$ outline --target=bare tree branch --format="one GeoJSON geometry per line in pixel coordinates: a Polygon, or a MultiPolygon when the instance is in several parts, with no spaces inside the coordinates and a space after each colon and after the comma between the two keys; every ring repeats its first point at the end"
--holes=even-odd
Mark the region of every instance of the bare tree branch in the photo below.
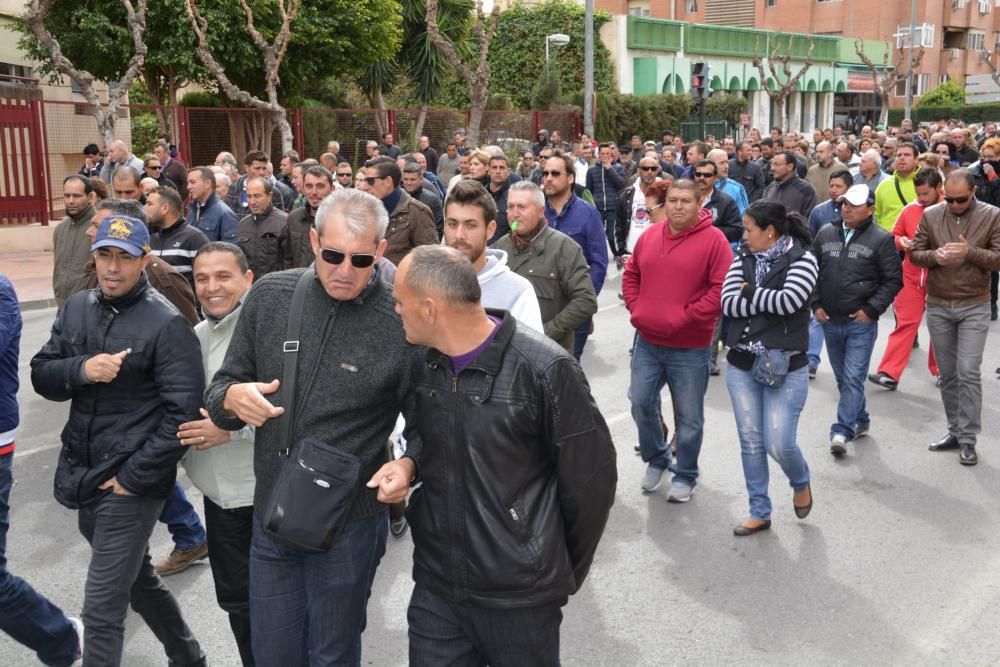
{"type": "Polygon", "coordinates": [[[207,22],[197,9],[196,0],[185,0],[185,9],[198,41],[197,52],[199,57],[217,81],[220,87],[230,99],[271,113],[282,132],[283,151],[291,150],[293,141],[292,133],[284,108],[279,102],[277,90],[280,80],[280,68],[293,34],[291,28],[302,6],[302,0],[278,0],[282,24],[273,41],[269,43],[256,28],[252,9],[245,0],[239,0],[246,17],[247,31],[264,57],[266,101],[238,87],[229,79],[224,70],[212,54],[207,41],[207,22]]]}
{"type": "Polygon", "coordinates": [[[880,120],[883,124],[887,122],[890,97],[899,82],[907,78],[908,74],[919,67],[926,50],[922,45],[912,53],[912,57],[907,68],[903,70],[904,49],[901,47],[897,48],[897,55],[891,67],[889,63],[890,51],[886,42],[886,48],[883,53],[883,59],[881,67],[877,66],[865,52],[862,40],[855,40],[855,50],[859,58],[868,69],[873,81],[873,92],[879,97],[881,105],[880,120]]]}
{"type": "Polygon", "coordinates": [[[761,80],[761,87],[766,93],[778,106],[779,120],[783,128],[788,124],[785,115],[785,102],[787,98],[795,89],[802,77],[813,65],[814,40],[809,40],[810,45],[803,64],[794,75],[791,66],[793,39],[789,37],[787,53],[781,54],[780,44],[776,38],[773,47],[767,59],[767,66],[776,87],[773,91],[767,85],[767,76],[765,72],[763,60],[760,54],[760,38],[758,37],[751,62],[758,70],[761,80]],[[775,63],[781,64],[784,81],[779,75],[775,63]]]}
{"type": "Polygon", "coordinates": [[[437,22],[438,10],[438,0],[427,0],[426,9],[427,32],[433,44],[439,48],[465,82],[470,100],[470,114],[468,132],[469,145],[478,145],[480,121],[488,98],[491,75],[491,70],[488,60],[489,47],[494,37],[500,14],[500,2],[495,2],[489,18],[483,13],[482,0],[476,2],[476,20],[472,30],[474,39],[478,42],[478,61],[475,70],[462,61],[452,43],[441,33],[437,22]]]}
{"type": "Polygon", "coordinates": [[[996,85],[1000,86],[1000,69],[993,62],[993,53],[987,50],[986,50],[984,46],[981,52],[983,62],[987,65],[990,70],[990,75],[996,85]]]}
{"type": "Polygon", "coordinates": [[[113,90],[109,85],[107,109],[103,108],[95,87],[95,77],[88,71],[77,67],[62,53],[60,44],[44,25],[45,19],[54,0],[31,0],[24,15],[25,23],[42,45],[46,47],[57,71],[75,82],[91,108],[105,147],[114,140],[114,128],[119,106],[133,80],[138,76],[144,63],[147,50],[144,40],[147,0],[138,0],[135,7],[130,0],[121,0],[127,15],[127,22],[132,38],[134,51],[125,72],[113,90]]]}

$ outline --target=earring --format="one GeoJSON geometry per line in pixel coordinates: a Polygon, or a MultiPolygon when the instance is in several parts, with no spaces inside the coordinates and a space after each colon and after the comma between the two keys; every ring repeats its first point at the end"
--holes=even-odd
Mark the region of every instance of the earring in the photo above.
{"type": "Polygon", "coordinates": [[[768,237],[769,239],[773,238],[773,234],[769,234],[768,237]]]}

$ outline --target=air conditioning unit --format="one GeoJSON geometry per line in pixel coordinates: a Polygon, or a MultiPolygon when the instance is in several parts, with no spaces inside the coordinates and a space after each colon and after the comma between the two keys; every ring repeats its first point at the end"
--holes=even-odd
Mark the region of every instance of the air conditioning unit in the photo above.
{"type": "Polygon", "coordinates": [[[948,49],[949,56],[949,60],[956,60],[960,58],[961,54],[961,49],[957,48],[948,49]]]}

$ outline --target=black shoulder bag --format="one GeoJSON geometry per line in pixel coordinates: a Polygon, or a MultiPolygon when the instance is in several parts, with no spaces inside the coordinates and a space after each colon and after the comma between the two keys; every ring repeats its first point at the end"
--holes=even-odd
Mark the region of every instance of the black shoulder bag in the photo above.
{"type": "Polygon", "coordinates": [[[314,270],[309,269],[299,279],[292,299],[283,351],[283,367],[282,390],[286,393],[285,410],[282,416],[280,450],[287,458],[269,496],[262,520],[264,530],[272,539],[289,547],[307,553],[321,553],[330,549],[348,522],[359,487],[362,465],[360,459],[314,437],[305,437],[291,445],[290,440],[295,415],[294,402],[299,335],[306,292],[314,277],[314,270]]]}
{"type": "MultiPolygon", "coordinates": [[[[792,353],[781,349],[772,349],[766,348],[760,353],[755,353],[751,369],[751,377],[755,382],[770,388],[782,388],[789,370],[789,365],[792,353]]],[[[754,285],[756,280],[753,262],[743,261],[743,268],[744,281],[754,285]]]]}

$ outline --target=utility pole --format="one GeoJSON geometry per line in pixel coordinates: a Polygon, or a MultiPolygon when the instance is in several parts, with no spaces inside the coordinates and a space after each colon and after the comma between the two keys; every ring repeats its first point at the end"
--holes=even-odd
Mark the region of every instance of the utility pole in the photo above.
{"type": "Polygon", "coordinates": [[[915,38],[915,23],[917,4],[917,0],[911,0],[911,11],[909,37],[909,42],[907,52],[907,72],[906,85],[905,108],[904,117],[911,118],[912,105],[913,101],[913,51],[915,38]]]}
{"type": "Polygon", "coordinates": [[[593,0],[586,0],[585,5],[585,69],[584,92],[584,132],[593,139],[595,138],[594,117],[594,45],[593,22],[593,0]]]}

